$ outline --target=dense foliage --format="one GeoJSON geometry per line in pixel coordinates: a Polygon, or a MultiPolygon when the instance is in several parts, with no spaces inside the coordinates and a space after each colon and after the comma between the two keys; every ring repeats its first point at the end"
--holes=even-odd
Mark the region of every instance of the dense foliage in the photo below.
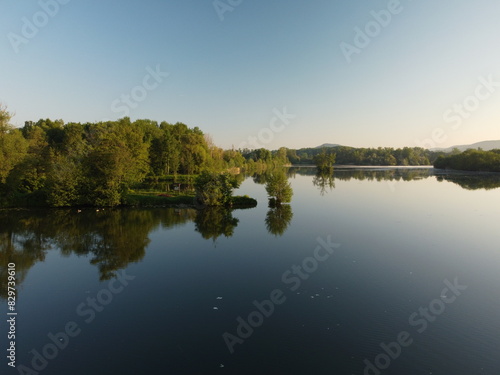
{"type": "Polygon", "coordinates": [[[313,161],[319,171],[328,171],[332,169],[336,159],[336,155],[331,149],[327,151],[326,149],[322,149],[322,151],[318,154],[313,157],[313,161]]]}
{"type": "Polygon", "coordinates": [[[470,149],[461,153],[457,153],[446,156],[441,156],[434,162],[434,167],[440,169],[452,169],[470,171],[477,171],[500,172],[500,150],[485,151],[481,150],[470,149]]]}
{"type": "Polygon", "coordinates": [[[270,199],[270,207],[282,205],[280,203],[287,203],[291,201],[293,195],[293,191],[290,183],[284,171],[279,171],[279,170],[267,176],[267,182],[265,188],[268,195],[270,199]]]}
{"type": "Polygon", "coordinates": [[[91,123],[65,123],[61,120],[52,121],[48,119],[25,123],[24,127],[17,129],[9,124],[11,115],[4,107],[0,107],[0,206],[52,206],[57,207],[83,205],[104,206],[114,206],[124,203],[130,190],[145,180],[156,181],[168,175],[196,175],[206,170],[220,172],[230,170],[264,170],[272,165],[283,164],[288,160],[263,153],[264,160],[257,158],[247,161],[239,151],[222,149],[214,145],[210,137],[202,132],[198,127],[190,128],[182,123],[170,124],[166,122],[159,123],[149,120],[137,120],[133,122],[127,117],[114,121],[91,123]]]}
{"type": "MultiPolygon", "coordinates": [[[[167,176],[188,175],[197,175],[205,171],[219,174],[226,171],[255,173],[266,176],[273,176],[274,170],[290,164],[315,164],[328,170],[334,163],[348,165],[429,165],[435,161],[436,168],[499,171],[498,152],[467,151],[463,156],[443,156],[444,152],[434,152],[420,148],[356,148],[340,146],[328,148],[307,148],[296,150],[282,147],[274,152],[263,148],[252,150],[224,150],[214,145],[212,139],[197,127],[191,128],[181,122],[173,124],[148,120],[132,121],[127,117],[114,121],[90,123],[65,123],[61,120],[42,119],[36,122],[28,121],[20,130],[10,125],[11,114],[0,105],[0,207],[25,206],[49,206],[58,207],[82,205],[103,206],[113,206],[126,203],[131,190],[146,181],[150,183],[167,180],[167,176]]],[[[284,194],[283,198],[278,198],[275,193],[271,194],[278,202],[286,202],[286,189],[279,193],[277,175],[271,178],[277,193],[284,194]]],[[[199,196],[207,205],[207,192],[200,192],[199,196]]],[[[227,198],[222,198],[223,204],[228,202],[227,198]]]]}
{"type": "MultiPolygon", "coordinates": [[[[393,166],[398,165],[403,166],[430,165],[443,152],[435,152],[425,149],[417,147],[412,148],[408,147],[400,148],[396,149],[387,147],[369,148],[357,148],[342,146],[330,147],[331,152],[335,153],[335,163],[339,165],[376,165],[393,166]]],[[[305,148],[297,150],[287,150],[287,157],[292,164],[316,164],[315,158],[324,152],[324,148],[305,148]]]]}
{"type": "Polygon", "coordinates": [[[229,206],[232,202],[232,190],[238,187],[238,183],[236,179],[228,173],[219,173],[204,171],[199,175],[198,175],[195,181],[196,198],[199,203],[206,206],[229,206]]]}

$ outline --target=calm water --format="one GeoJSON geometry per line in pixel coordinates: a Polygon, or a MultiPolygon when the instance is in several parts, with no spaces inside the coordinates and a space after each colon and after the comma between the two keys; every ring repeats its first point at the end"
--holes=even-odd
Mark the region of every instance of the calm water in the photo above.
{"type": "MultiPolygon", "coordinates": [[[[456,173],[436,176],[431,170],[336,170],[333,177],[314,175],[314,169],[289,170],[294,196],[289,208],[269,210],[262,177],[246,178],[237,193],[255,197],[260,204],[254,209],[228,211],[220,210],[163,209],[69,210],[0,212],[1,306],[2,315],[0,347],[5,354],[7,347],[6,300],[7,264],[15,261],[17,270],[16,365],[41,369],[40,374],[329,374],[475,375],[500,373],[500,229],[500,183],[498,177],[456,173]],[[255,305],[263,306],[265,317],[255,305]]],[[[17,374],[4,355],[0,365],[2,374],[17,374]]]]}

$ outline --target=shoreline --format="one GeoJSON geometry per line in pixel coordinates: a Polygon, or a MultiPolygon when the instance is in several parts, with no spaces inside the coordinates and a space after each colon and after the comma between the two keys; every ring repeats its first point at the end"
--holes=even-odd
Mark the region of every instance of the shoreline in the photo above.
{"type": "Polygon", "coordinates": [[[247,196],[236,196],[232,197],[232,206],[204,206],[195,202],[195,197],[190,195],[182,195],[170,197],[155,195],[129,194],[126,199],[129,202],[114,206],[98,206],[82,205],[55,207],[53,206],[22,206],[0,207],[0,211],[7,210],[56,210],[60,209],[65,210],[78,210],[78,212],[85,210],[93,210],[97,211],[109,209],[108,210],[119,208],[167,208],[192,209],[201,210],[213,207],[224,207],[230,209],[245,209],[257,207],[258,201],[247,196]]]}
{"type": "MultiPolygon", "coordinates": [[[[431,165],[413,166],[398,166],[376,165],[348,165],[341,164],[337,165],[333,165],[333,169],[337,168],[338,169],[431,169],[435,168],[431,165]]],[[[318,168],[314,165],[291,165],[293,167],[318,168]]]]}

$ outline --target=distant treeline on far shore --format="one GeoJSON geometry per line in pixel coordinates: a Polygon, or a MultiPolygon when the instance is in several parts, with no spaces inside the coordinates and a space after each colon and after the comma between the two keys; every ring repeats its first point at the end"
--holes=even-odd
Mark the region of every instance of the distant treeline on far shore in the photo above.
{"type": "Polygon", "coordinates": [[[500,149],[488,151],[472,149],[461,152],[453,152],[450,154],[445,156],[443,155],[438,157],[434,163],[434,167],[440,169],[450,169],[468,171],[496,172],[500,172],[500,149]]]}

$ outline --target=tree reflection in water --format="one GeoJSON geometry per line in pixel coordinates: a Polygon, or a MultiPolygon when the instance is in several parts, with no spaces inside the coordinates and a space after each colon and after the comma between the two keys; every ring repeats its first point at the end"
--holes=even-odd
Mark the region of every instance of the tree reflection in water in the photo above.
{"type": "Polygon", "coordinates": [[[194,220],[195,224],[195,230],[201,234],[204,239],[212,239],[215,244],[216,239],[222,235],[226,237],[230,237],[234,234],[234,230],[239,222],[240,221],[232,216],[232,210],[228,208],[220,206],[216,206],[214,207],[207,207],[197,211],[196,216],[194,220]]]}
{"type": "Polygon", "coordinates": [[[320,191],[321,196],[323,196],[326,192],[327,194],[327,189],[332,190],[335,188],[335,183],[333,173],[333,168],[327,170],[323,169],[324,170],[318,170],[316,174],[313,178],[313,185],[317,187],[320,191]]]}
{"type": "MultiPolygon", "coordinates": [[[[215,242],[219,236],[232,237],[239,220],[233,217],[232,210],[221,207],[198,210],[186,208],[178,209],[169,208],[147,209],[109,209],[104,210],[84,209],[79,213],[76,209],[44,210],[0,210],[0,298],[6,299],[8,289],[7,264],[16,263],[17,286],[21,284],[26,277],[28,270],[38,262],[44,262],[48,250],[59,249],[62,255],[76,254],[89,257],[90,263],[98,267],[100,280],[106,280],[114,277],[117,271],[126,267],[131,263],[140,261],[144,257],[149,241],[149,233],[158,227],[167,228],[194,222],[196,231],[200,233],[204,239],[211,239],[215,242]]],[[[374,170],[352,169],[337,169],[331,174],[317,174],[315,168],[290,168],[288,175],[303,174],[313,177],[313,184],[319,188],[321,195],[335,187],[335,180],[385,180],[408,181],[433,177],[441,182],[448,181],[469,190],[484,189],[495,189],[500,187],[500,175],[496,174],[466,173],[425,169],[380,169],[374,170]]],[[[273,235],[282,236],[290,225],[293,215],[291,207],[286,205],[270,208],[265,219],[266,229],[273,235]]],[[[265,175],[260,177],[254,176],[261,184],[266,180],[265,175]]]]}
{"type": "Polygon", "coordinates": [[[267,213],[265,221],[266,227],[269,233],[278,236],[282,236],[285,232],[290,224],[293,217],[293,214],[291,206],[287,204],[282,204],[282,205],[271,207],[267,213]]]}
{"type": "Polygon", "coordinates": [[[164,228],[181,225],[194,220],[196,215],[196,209],[152,209],[148,210],[126,209],[114,209],[106,210],[84,209],[79,212],[75,209],[70,210],[0,210],[0,298],[7,297],[7,264],[16,263],[17,286],[21,284],[30,268],[38,262],[44,262],[47,251],[58,248],[63,256],[73,254],[90,257],[90,263],[98,268],[101,281],[113,278],[118,270],[125,268],[131,263],[140,261],[144,257],[146,248],[150,241],[148,235],[154,229],[160,226],[164,228]]]}
{"type": "Polygon", "coordinates": [[[7,264],[16,263],[17,286],[21,284],[30,268],[38,262],[44,262],[47,251],[58,248],[62,255],[69,256],[73,254],[89,257],[90,263],[98,268],[101,282],[115,277],[118,270],[126,268],[130,263],[139,262],[145,255],[146,249],[150,242],[149,233],[158,227],[167,228],[194,222],[197,230],[204,239],[216,240],[221,235],[228,237],[232,236],[239,220],[233,217],[232,210],[222,207],[214,207],[201,210],[187,208],[137,209],[107,209],[30,210],[0,210],[0,297],[5,299],[8,293],[7,280],[7,264]]]}

